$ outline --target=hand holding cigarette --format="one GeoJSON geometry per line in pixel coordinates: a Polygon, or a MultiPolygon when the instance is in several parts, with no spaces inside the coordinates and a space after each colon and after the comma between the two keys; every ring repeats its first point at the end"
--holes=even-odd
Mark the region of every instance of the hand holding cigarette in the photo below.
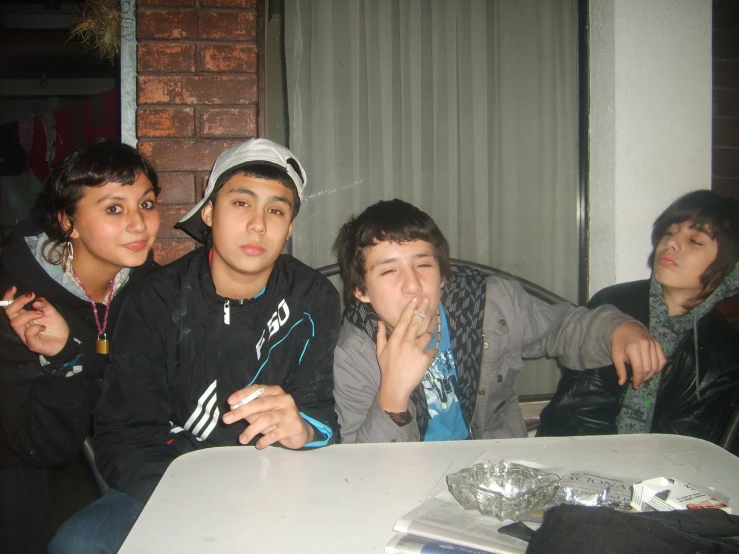
{"type": "Polygon", "coordinates": [[[227,400],[231,410],[222,416],[224,423],[231,424],[241,420],[246,420],[248,425],[239,438],[240,444],[247,444],[259,434],[263,435],[256,443],[256,448],[261,449],[278,442],[287,448],[294,449],[300,448],[313,440],[315,431],[301,416],[292,396],[287,394],[280,386],[252,385],[234,393],[227,400]]]}
{"type": "Polygon", "coordinates": [[[15,298],[17,289],[14,285],[3,294],[2,305],[5,315],[9,318],[10,325],[27,348],[32,352],[46,356],[52,356],[57,354],[63,349],[69,338],[69,328],[63,316],[45,298],[37,298],[33,292],[15,298]]]}
{"type": "Polygon", "coordinates": [[[230,407],[232,411],[237,409],[248,404],[252,401],[259,397],[264,392],[264,388],[260,387],[255,391],[247,396],[242,400],[235,404],[230,407]]]}
{"type": "Polygon", "coordinates": [[[2,300],[0,300],[0,307],[6,308],[12,305],[15,300],[15,294],[17,290],[16,286],[12,286],[11,288],[6,291],[3,295],[2,300]]]}

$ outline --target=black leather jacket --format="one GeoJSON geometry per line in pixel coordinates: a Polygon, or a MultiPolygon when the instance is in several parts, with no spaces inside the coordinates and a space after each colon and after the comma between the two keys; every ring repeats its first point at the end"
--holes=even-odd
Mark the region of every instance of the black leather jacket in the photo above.
{"type": "MultiPolygon", "coordinates": [[[[686,435],[704,439],[715,443],[719,441],[728,418],[734,391],[739,387],[739,332],[720,314],[714,309],[701,318],[697,325],[698,339],[699,383],[696,389],[696,353],[693,330],[681,340],[662,372],[650,432],[686,435]]],[[[620,386],[613,365],[593,370],[581,371],[564,370],[554,398],[542,412],[540,426],[537,436],[560,436],[617,434],[616,420],[629,385],[620,386]]],[[[612,304],[648,326],[649,280],[622,284],[607,288],[595,295],[589,304],[590,308],[606,303],[612,304]]]]}

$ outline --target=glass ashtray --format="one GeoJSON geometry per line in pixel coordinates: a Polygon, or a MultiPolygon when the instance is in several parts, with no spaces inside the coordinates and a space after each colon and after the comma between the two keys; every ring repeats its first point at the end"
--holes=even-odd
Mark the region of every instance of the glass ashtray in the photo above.
{"type": "Polygon", "coordinates": [[[477,509],[481,514],[493,516],[500,520],[516,520],[528,513],[538,510],[551,500],[557,491],[559,478],[556,474],[549,473],[520,464],[504,461],[497,464],[488,461],[474,465],[447,476],[447,485],[454,498],[466,509],[477,509]]]}

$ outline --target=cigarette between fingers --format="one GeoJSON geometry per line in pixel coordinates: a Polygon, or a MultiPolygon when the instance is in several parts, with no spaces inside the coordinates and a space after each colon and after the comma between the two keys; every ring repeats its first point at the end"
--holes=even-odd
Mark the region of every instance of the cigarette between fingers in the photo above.
{"type": "Polygon", "coordinates": [[[254,392],[246,397],[236,404],[231,406],[232,411],[243,406],[248,404],[260,396],[264,392],[264,388],[261,387],[254,392]]]}
{"type": "Polygon", "coordinates": [[[14,301],[15,300],[0,300],[0,307],[7,307],[11,305],[14,301]]]}

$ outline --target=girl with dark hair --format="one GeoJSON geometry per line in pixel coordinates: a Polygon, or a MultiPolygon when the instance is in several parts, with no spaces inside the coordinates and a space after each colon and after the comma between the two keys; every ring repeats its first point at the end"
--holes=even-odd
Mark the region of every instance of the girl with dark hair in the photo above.
{"type": "Polygon", "coordinates": [[[590,301],[589,307],[610,304],[641,321],[660,342],[668,359],[665,369],[639,389],[619,385],[610,378],[611,367],[582,372],[565,370],[554,397],[542,413],[538,436],[550,436],[643,433],[647,432],[681,434],[718,442],[728,419],[733,395],[739,384],[739,332],[714,307],[718,302],[739,293],[739,203],[706,190],[690,192],[678,199],[659,216],[653,225],[652,242],[653,250],[649,258],[652,279],[611,286],[597,293],[590,301]]]}
{"type": "Polygon", "coordinates": [[[156,171],[135,149],[105,138],[82,144],[67,155],[48,179],[45,208],[18,226],[0,258],[0,277],[4,314],[0,316],[0,473],[2,492],[0,503],[0,549],[4,554],[45,552],[44,516],[48,506],[48,468],[68,463],[75,458],[91,428],[91,416],[101,391],[103,372],[105,368],[118,313],[128,293],[155,267],[151,251],[160,223],[156,200],[159,190],[156,171]]]}

